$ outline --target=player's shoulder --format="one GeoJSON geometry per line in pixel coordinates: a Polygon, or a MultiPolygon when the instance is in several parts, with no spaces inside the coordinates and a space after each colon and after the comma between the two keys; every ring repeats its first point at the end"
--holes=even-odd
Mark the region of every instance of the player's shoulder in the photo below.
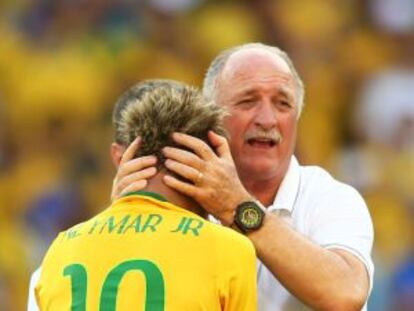
{"type": "Polygon", "coordinates": [[[78,231],[82,231],[85,228],[90,227],[97,223],[101,222],[102,220],[107,218],[111,216],[111,210],[108,208],[104,209],[104,210],[93,216],[88,219],[85,219],[84,221],[77,223],[59,233],[62,235],[74,234],[78,231]]]}
{"type": "Polygon", "coordinates": [[[213,223],[206,221],[206,225],[209,231],[209,233],[214,239],[220,248],[225,252],[229,252],[240,251],[255,254],[254,246],[250,239],[238,232],[232,229],[219,224],[213,223]]]}
{"type": "Polygon", "coordinates": [[[59,241],[66,238],[71,238],[75,236],[76,236],[87,227],[94,223],[99,222],[101,218],[106,216],[105,215],[107,214],[107,210],[105,210],[92,217],[81,222],[79,222],[59,232],[58,233],[52,243],[49,249],[51,248],[59,241]]]}
{"type": "Polygon", "coordinates": [[[97,216],[95,216],[82,222],[77,223],[66,229],[59,232],[56,238],[55,237],[55,241],[61,239],[66,236],[69,237],[73,235],[77,235],[79,231],[90,223],[97,221],[97,216]]]}
{"type": "Polygon", "coordinates": [[[93,217],[82,222],[77,223],[66,229],[59,232],[53,240],[49,246],[43,258],[41,266],[43,266],[51,260],[55,258],[60,256],[64,256],[64,254],[68,252],[68,247],[72,247],[77,243],[63,243],[66,241],[76,241],[79,239],[75,239],[83,233],[89,225],[95,223],[93,222],[99,221],[99,217],[101,217],[102,212],[93,217]]]}

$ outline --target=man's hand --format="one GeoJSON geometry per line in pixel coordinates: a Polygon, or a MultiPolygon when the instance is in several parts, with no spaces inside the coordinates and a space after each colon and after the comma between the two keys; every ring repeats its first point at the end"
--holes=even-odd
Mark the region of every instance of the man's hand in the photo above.
{"type": "Polygon", "coordinates": [[[192,150],[194,153],[177,148],[167,147],[163,148],[163,153],[167,159],[165,165],[168,169],[192,182],[190,183],[181,180],[169,175],[164,176],[164,181],[166,185],[194,199],[208,212],[217,218],[225,225],[231,225],[233,222],[235,210],[238,204],[244,201],[253,199],[252,197],[243,186],[238,176],[230,151],[227,141],[224,137],[218,135],[211,131],[208,133],[211,144],[215,147],[217,154],[204,142],[197,138],[181,133],[173,133],[173,139],[179,144],[192,150]]]}
{"type": "Polygon", "coordinates": [[[141,190],[146,187],[148,182],[147,179],[153,177],[157,172],[155,165],[158,159],[154,156],[146,156],[134,159],[134,155],[139,148],[141,141],[140,137],[137,137],[128,147],[123,154],[115,177],[113,181],[111,196],[111,200],[113,201],[125,194],[129,192],[141,190]]]}

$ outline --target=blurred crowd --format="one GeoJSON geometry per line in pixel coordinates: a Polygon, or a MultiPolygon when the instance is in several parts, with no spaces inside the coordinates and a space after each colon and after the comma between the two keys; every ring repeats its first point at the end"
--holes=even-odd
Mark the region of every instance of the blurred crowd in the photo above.
{"type": "Polygon", "coordinates": [[[0,311],[25,310],[29,275],[38,266],[47,246],[58,232],[94,214],[108,205],[114,169],[109,158],[109,146],[112,139],[111,112],[118,95],[137,81],[150,78],[171,78],[200,86],[208,64],[220,50],[241,43],[258,41],[279,46],[289,53],[305,81],[307,95],[305,109],[300,121],[297,154],[302,163],[322,165],[338,178],[353,185],[361,191],[366,199],[374,222],[376,238],[373,254],[376,270],[374,286],[369,305],[372,311],[414,310],[414,0],[295,0],[241,0],[237,1],[173,0],[1,0],[0,7],[0,311]]]}

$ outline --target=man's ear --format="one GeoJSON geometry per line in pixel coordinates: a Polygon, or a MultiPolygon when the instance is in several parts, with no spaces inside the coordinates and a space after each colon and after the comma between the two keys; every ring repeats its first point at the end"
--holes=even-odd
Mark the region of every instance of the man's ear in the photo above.
{"type": "Polygon", "coordinates": [[[117,169],[121,161],[123,153],[125,152],[125,147],[119,144],[114,142],[113,144],[112,142],[110,149],[110,153],[112,161],[117,169]]]}

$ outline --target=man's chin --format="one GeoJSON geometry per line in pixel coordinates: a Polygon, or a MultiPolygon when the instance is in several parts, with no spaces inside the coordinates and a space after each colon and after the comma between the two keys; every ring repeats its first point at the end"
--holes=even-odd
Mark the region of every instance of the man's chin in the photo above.
{"type": "Polygon", "coordinates": [[[260,160],[255,158],[253,161],[247,161],[241,165],[241,175],[254,178],[263,178],[265,179],[275,177],[277,173],[279,164],[278,166],[279,161],[276,159],[271,160],[267,159],[260,160]]]}

